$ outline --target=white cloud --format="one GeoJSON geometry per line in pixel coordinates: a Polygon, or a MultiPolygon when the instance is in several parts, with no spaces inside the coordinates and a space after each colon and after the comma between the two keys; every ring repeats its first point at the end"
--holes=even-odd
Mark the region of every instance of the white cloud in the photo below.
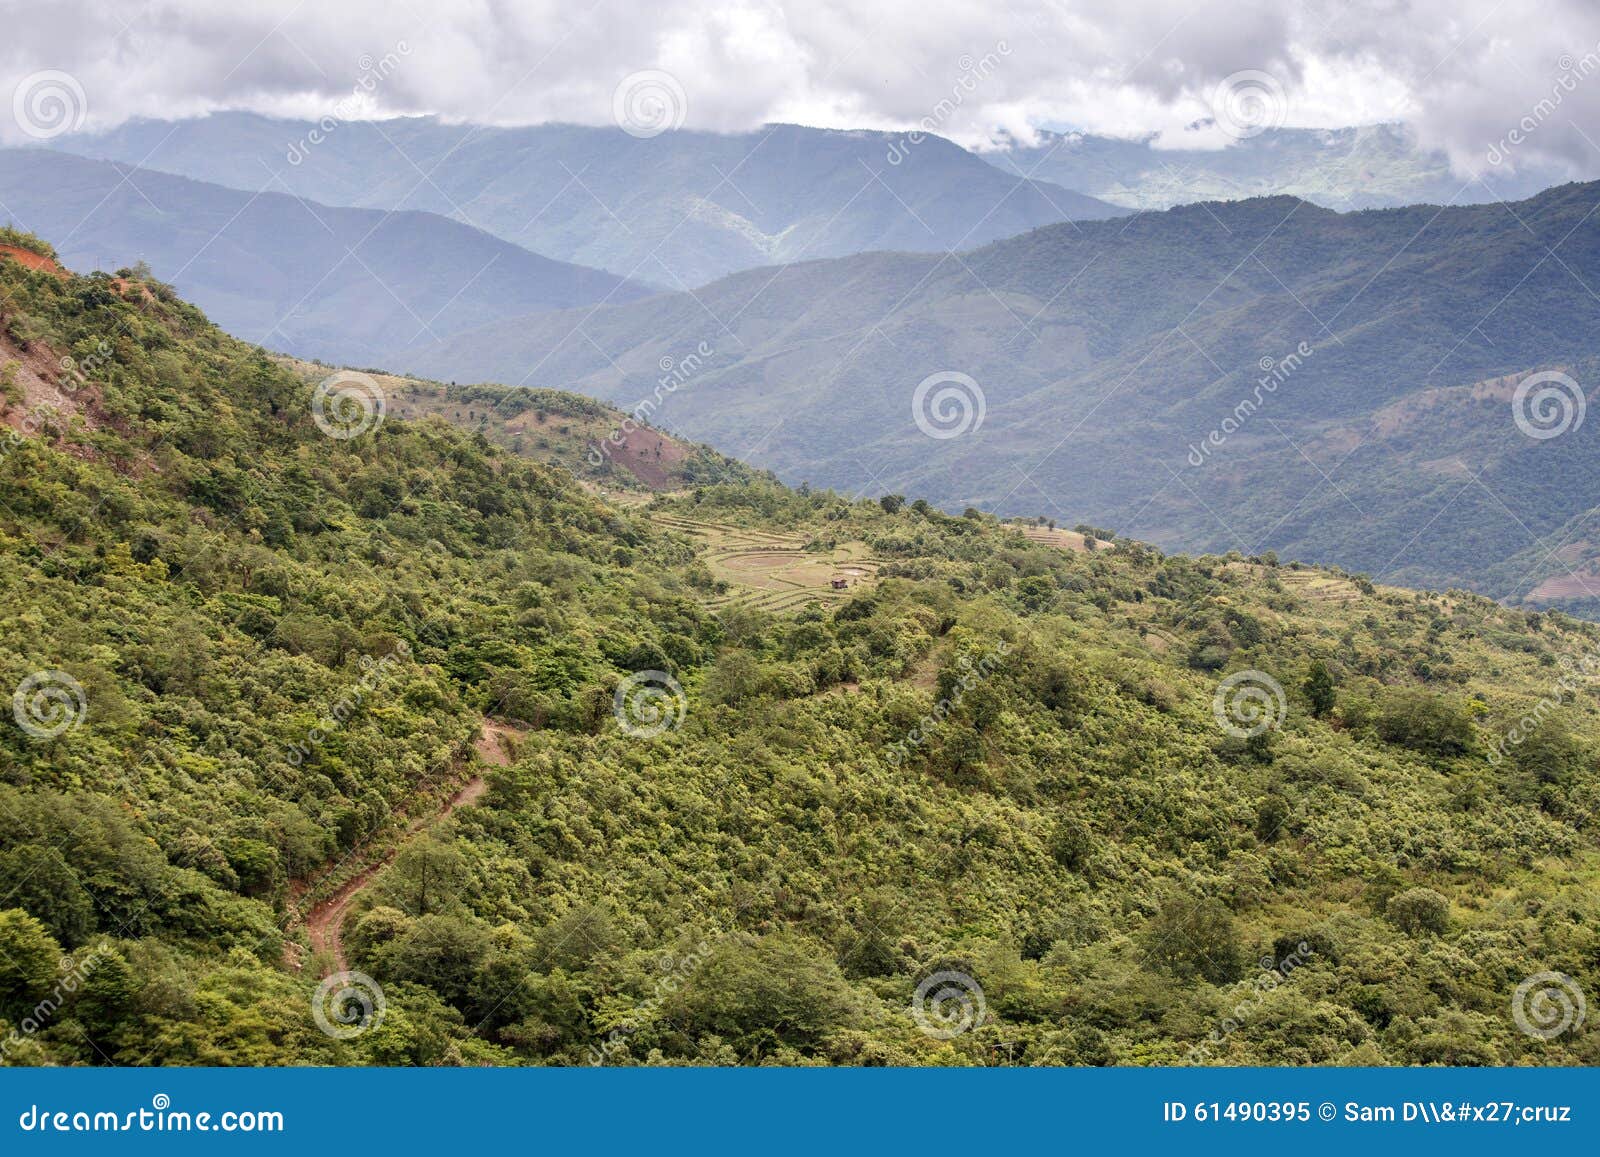
{"type": "MultiPolygon", "coordinates": [[[[1600,124],[1600,9],[1587,0],[1025,0],[999,5],[983,0],[712,0],[602,0],[590,8],[563,0],[298,0],[0,0],[0,98],[43,69],[67,72],[83,87],[89,128],[105,128],[131,116],[172,117],[231,107],[302,117],[346,105],[364,64],[406,47],[402,62],[360,105],[370,116],[430,111],[458,120],[513,124],[555,120],[608,124],[617,82],[641,68],[671,71],[687,93],[687,127],[731,132],[776,119],[839,127],[907,128],[935,115],[942,133],[971,144],[1046,124],[1119,135],[1176,134],[1212,114],[1212,94],[1223,79],[1246,70],[1270,75],[1283,91],[1285,124],[1320,127],[1403,119],[1466,171],[1482,169],[1498,144],[1505,163],[1557,161],[1576,175],[1600,172],[1600,153],[1587,126],[1600,124]],[[950,101],[975,63],[999,52],[1000,63],[950,101]]],[[[21,131],[0,103],[0,140],[18,140],[21,131]]],[[[1230,139],[1214,129],[1182,136],[1222,148],[1230,139]]]]}

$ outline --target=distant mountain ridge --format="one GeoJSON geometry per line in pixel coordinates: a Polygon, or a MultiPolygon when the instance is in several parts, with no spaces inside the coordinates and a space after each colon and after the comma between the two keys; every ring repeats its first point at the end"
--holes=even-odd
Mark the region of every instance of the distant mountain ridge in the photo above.
{"type": "Polygon", "coordinates": [[[1490,167],[1478,178],[1465,178],[1452,171],[1446,155],[1422,148],[1408,129],[1395,123],[1334,129],[1278,128],[1228,144],[1227,149],[1184,147],[1182,140],[1127,140],[1082,133],[1040,132],[1036,143],[980,152],[982,158],[1003,170],[1061,184],[1130,209],[1157,210],[1195,202],[1287,195],[1338,210],[1395,207],[1414,204],[1470,204],[1523,199],[1570,179],[1563,171],[1522,162],[1519,170],[1508,164],[1490,167]]]}
{"type": "Polygon", "coordinates": [[[330,204],[383,209],[418,209],[450,216],[541,254],[681,289],[695,287],[737,270],[880,249],[932,252],[970,248],[1049,223],[1123,215],[1126,210],[1054,185],[1005,174],[951,142],[931,135],[908,147],[902,135],[771,125],[745,135],[679,131],[639,139],[619,129],[554,124],[520,128],[450,125],[431,117],[339,123],[308,145],[314,125],[241,113],[220,113],[178,122],[133,121],[102,135],[68,135],[53,142],[63,149],[240,188],[257,189],[272,176],[300,196],[330,204]]]}
{"type": "Polygon", "coordinates": [[[621,303],[650,294],[654,287],[543,257],[436,214],[333,208],[270,189],[250,193],[176,176],[40,149],[0,149],[0,215],[55,241],[67,266],[80,271],[144,259],[158,278],[174,282],[222,327],[239,337],[296,355],[362,365],[385,361],[418,342],[431,343],[496,320],[610,300],[621,303]]]}
{"type": "Polygon", "coordinates": [[[1600,354],[1600,300],[1583,287],[1600,281],[1600,184],[1569,184],[1518,204],[1337,213],[1286,197],[1191,206],[1119,221],[1048,227],[953,258],[881,253],[735,275],[695,293],[493,326],[410,356],[408,370],[575,390],[628,405],[649,394],[657,362],[707,340],[717,351],[652,419],[799,482],[924,497],[951,510],[972,506],[1105,526],[1179,550],[1268,550],[1374,572],[1389,581],[1475,586],[1505,598],[1530,594],[1549,574],[1507,574],[1499,563],[1540,543],[1593,504],[1586,491],[1554,480],[1592,475],[1600,459],[1600,421],[1547,441],[1527,437],[1513,421],[1510,387],[1473,391],[1471,384],[1539,369],[1566,370],[1589,390],[1600,378],[1585,367],[1600,354]],[[950,372],[968,376],[982,393],[983,415],[960,437],[930,438],[918,426],[912,404],[919,382],[950,372]],[[1223,441],[1196,466],[1189,455],[1216,430],[1223,441]]]}

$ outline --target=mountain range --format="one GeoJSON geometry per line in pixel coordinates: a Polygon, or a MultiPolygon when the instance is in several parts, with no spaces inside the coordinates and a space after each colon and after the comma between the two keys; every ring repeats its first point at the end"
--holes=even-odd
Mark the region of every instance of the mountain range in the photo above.
{"type": "Polygon", "coordinates": [[[326,204],[385,209],[417,209],[448,216],[546,256],[688,290],[736,270],[879,249],[940,252],[969,248],[1051,222],[1116,216],[1128,211],[1054,185],[1002,173],[973,154],[936,135],[911,143],[898,134],[771,125],[743,135],[680,131],[639,138],[622,130],[557,124],[512,128],[449,124],[432,117],[336,123],[332,128],[236,112],[174,122],[136,120],[101,135],[67,135],[54,142],[76,152],[243,189],[278,187],[326,204]]]}
{"type": "Polygon", "coordinates": [[[1501,597],[1600,612],[1600,545],[1581,488],[1547,495],[1552,464],[1571,471],[1589,462],[1592,426],[1551,441],[1525,437],[1510,419],[1518,382],[1538,370],[1594,377],[1594,185],[1566,185],[1521,201],[1339,212],[1294,196],[1233,199],[1254,189],[1293,188],[1343,206],[1408,200],[1479,201],[1537,179],[1526,171],[1464,186],[1401,129],[1273,130],[1219,152],[1048,134],[1034,149],[973,154],[940,139],[774,126],[743,136],[674,132],[652,138],[566,125],[499,130],[422,118],[336,124],[313,139],[311,125],[231,112],[184,122],[132,122],[106,135],[61,137],[63,146],[148,167],[40,151],[0,153],[0,202],[60,242],[69,264],[92,267],[97,248],[142,256],[236,333],[295,355],[437,378],[574,390],[644,412],[649,421],[801,481],[1114,527],[1176,550],[1272,550],[1418,584],[1470,586],[1501,597]],[[982,395],[982,419],[962,438],[928,438],[911,411],[919,383],[960,374],[982,395]],[[1110,205],[1021,177],[1028,172],[1072,182],[1147,210],[1119,220],[1110,205]],[[1147,207],[1199,188],[1228,197],[1163,211],[1147,207]],[[559,262],[556,256],[648,276],[678,292],[559,262]]]}
{"type": "Polygon", "coordinates": [[[426,212],[332,208],[290,193],[263,189],[248,193],[166,174],[39,149],[0,149],[0,218],[54,239],[66,265],[77,270],[113,269],[142,260],[156,277],[173,283],[234,335],[294,354],[365,365],[390,360],[414,343],[434,343],[462,331],[534,311],[643,297],[654,288],[599,271],[548,259],[457,222],[426,212]]]}
{"type": "Polygon", "coordinates": [[[1590,1065],[1600,1061],[1600,1033],[1533,1033],[1509,995],[1521,977],[1558,975],[1577,994],[1597,987],[1594,849],[1600,700],[1576,678],[1600,646],[1600,626],[1461,593],[1411,591],[1270,558],[1184,557],[1134,541],[780,485],[747,471],[656,479],[673,494],[607,493],[546,459],[617,417],[582,399],[519,393],[536,407],[518,431],[479,424],[491,395],[290,365],[222,332],[160,282],[64,270],[39,238],[0,231],[0,685],[16,689],[0,735],[0,1030],[7,1065],[92,1066],[367,1066],[1590,1065]],[[937,1001],[977,1006],[958,1023],[931,1009],[937,1001]]]}
{"type": "Polygon", "coordinates": [[[1004,147],[982,151],[983,158],[1009,172],[1026,173],[1135,210],[1162,209],[1197,201],[1238,199],[1285,194],[1339,210],[1401,206],[1416,203],[1465,204],[1522,199],[1570,178],[1564,171],[1522,160],[1487,166],[1481,175],[1466,179],[1452,170],[1446,154],[1420,146],[1413,132],[1395,123],[1331,129],[1275,128],[1217,147],[1200,147],[1184,138],[1201,135],[1202,124],[1175,138],[1160,135],[1131,140],[1080,133],[1040,132],[1030,144],[1002,138],[1004,147]]]}
{"type": "Polygon", "coordinates": [[[968,506],[1106,525],[1174,549],[1262,551],[1327,560],[1404,582],[1476,585],[1504,598],[1528,595],[1554,573],[1581,572],[1591,548],[1559,532],[1593,505],[1588,491],[1556,480],[1588,473],[1596,455],[1596,426],[1580,424],[1563,438],[1529,438],[1514,421],[1512,397],[1521,375],[1537,370],[1570,372],[1592,390],[1588,360],[1600,354],[1600,301],[1589,284],[1600,263],[1600,184],[1569,184],[1516,204],[1338,213],[1287,197],[1195,205],[1123,220],[1052,225],[957,257],[878,253],[742,273],[689,293],[502,323],[409,354],[404,368],[428,375],[577,390],[630,407],[647,399],[650,419],[800,481],[874,493],[897,491],[955,510],[968,506]],[[953,387],[984,406],[960,437],[929,437],[913,404],[920,384],[953,373],[971,380],[953,387]],[[663,383],[660,368],[703,344],[712,348],[688,381],[663,383]],[[1527,548],[1540,565],[1509,576],[1494,567],[1527,548]]]}

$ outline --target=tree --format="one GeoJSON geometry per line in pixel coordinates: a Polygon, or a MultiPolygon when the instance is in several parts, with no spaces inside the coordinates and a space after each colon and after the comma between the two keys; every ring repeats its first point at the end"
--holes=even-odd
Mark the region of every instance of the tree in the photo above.
{"type": "Polygon", "coordinates": [[[479,996],[478,973],[492,946],[489,931],[477,922],[453,916],[427,915],[418,918],[397,938],[377,949],[378,965],[385,977],[426,986],[457,1008],[466,1009],[479,996]]]}
{"type": "Polygon", "coordinates": [[[887,513],[892,514],[897,513],[905,503],[905,498],[901,495],[883,495],[879,501],[880,507],[887,513]]]}
{"type": "Polygon", "coordinates": [[[69,948],[81,944],[95,929],[94,902],[72,869],[54,848],[30,842],[0,853],[0,896],[39,919],[56,939],[69,948]]]}
{"type": "Polygon", "coordinates": [[[731,1039],[742,1052],[770,1041],[793,1046],[816,1045],[825,1033],[852,1020],[855,1006],[851,991],[829,952],[800,937],[789,933],[773,933],[752,943],[721,944],[666,1003],[666,1018],[694,1035],[713,1033],[731,1039]]]}
{"type": "Polygon", "coordinates": [[[1467,711],[1452,700],[1419,690],[1406,690],[1390,695],[1383,705],[1376,723],[1378,733],[1385,741],[1398,744],[1429,755],[1444,757],[1457,756],[1470,752],[1476,744],[1470,716],[1467,711]]]}
{"type": "Polygon", "coordinates": [[[1441,935],[1448,931],[1450,921],[1448,900],[1437,891],[1424,887],[1416,887],[1403,892],[1390,899],[1387,908],[1387,915],[1394,924],[1409,935],[1416,936],[1426,934],[1441,935]]]}
{"type": "Polygon", "coordinates": [[[1324,661],[1319,659],[1313,661],[1303,686],[1311,705],[1313,715],[1318,718],[1325,718],[1332,710],[1336,704],[1335,683],[1331,672],[1324,661]]]}
{"type": "Polygon", "coordinates": [[[1143,946],[1150,959],[1177,977],[1199,975],[1215,985],[1236,982],[1244,973],[1244,953],[1229,911],[1219,900],[1174,892],[1167,897],[1145,930],[1143,946]]]}
{"type": "Polygon", "coordinates": [[[55,982],[63,950],[40,921],[19,908],[0,911],[0,1014],[14,1020],[50,991],[55,982]]]}

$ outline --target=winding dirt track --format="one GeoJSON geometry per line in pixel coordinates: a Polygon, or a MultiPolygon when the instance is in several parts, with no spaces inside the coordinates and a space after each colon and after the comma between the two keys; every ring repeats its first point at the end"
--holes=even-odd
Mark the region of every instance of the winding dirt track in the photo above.
{"type": "MultiPolygon", "coordinates": [[[[480,775],[475,775],[434,813],[413,822],[403,837],[331,895],[315,904],[306,914],[304,922],[313,953],[325,956],[328,961],[327,973],[346,971],[348,967],[342,944],[342,926],[353,901],[410,841],[459,808],[477,803],[487,789],[487,781],[480,775]]],[[[521,731],[503,724],[485,720],[473,748],[484,765],[507,766],[511,761],[510,743],[521,731]]]]}

